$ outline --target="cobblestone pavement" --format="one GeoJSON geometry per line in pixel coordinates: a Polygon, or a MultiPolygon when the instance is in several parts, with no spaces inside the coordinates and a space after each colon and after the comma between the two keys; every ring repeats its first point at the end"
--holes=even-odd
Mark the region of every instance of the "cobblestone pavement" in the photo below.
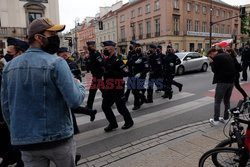
{"type": "Polygon", "coordinates": [[[78,164],[81,167],[100,167],[104,166],[109,167],[194,167],[198,166],[198,161],[202,154],[212,148],[222,140],[226,138],[223,133],[223,124],[217,127],[211,127],[207,121],[191,124],[156,134],[122,146],[114,148],[108,151],[80,160],[78,164]]]}

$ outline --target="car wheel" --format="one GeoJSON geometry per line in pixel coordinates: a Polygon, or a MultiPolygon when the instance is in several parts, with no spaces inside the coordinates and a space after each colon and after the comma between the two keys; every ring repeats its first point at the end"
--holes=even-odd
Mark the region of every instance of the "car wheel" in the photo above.
{"type": "Polygon", "coordinates": [[[184,67],[183,66],[179,66],[177,70],[177,74],[179,75],[183,75],[185,71],[184,67]]]}
{"type": "Polygon", "coordinates": [[[206,72],[208,68],[208,64],[206,63],[205,62],[202,66],[202,67],[201,71],[204,72],[206,72]]]}

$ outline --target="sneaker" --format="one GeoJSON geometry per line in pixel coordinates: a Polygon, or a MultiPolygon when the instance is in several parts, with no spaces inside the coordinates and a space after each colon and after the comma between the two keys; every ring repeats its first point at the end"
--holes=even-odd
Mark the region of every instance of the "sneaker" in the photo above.
{"type": "Polygon", "coordinates": [[[219,121],[225,124],[229,121],[229,119],[225,120],[223,117],[219,117],[219,121]]]}
{"type": "Polygon", "coordinates": [[[213,126],[218,126],[219,125],[219,121],[213,121],[215,120],[211,118],[209,121],[212,127],[213,126]]]}

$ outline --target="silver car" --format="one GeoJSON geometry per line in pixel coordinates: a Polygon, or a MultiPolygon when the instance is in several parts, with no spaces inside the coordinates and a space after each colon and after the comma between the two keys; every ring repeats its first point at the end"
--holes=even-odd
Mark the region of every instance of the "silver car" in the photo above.
{"type": "Polygon", "coordinates": [[[181,62],[181,64],[177,65],[176,68],[176,73],[179,75],[181,75],[186,72],[191,71],[200,70],[198,71],[206,72],[208,68],[209,62],[207,57],[203,56],[200,54],[196,52],[180,52],[175,54],[180,58],[181,62]]]}

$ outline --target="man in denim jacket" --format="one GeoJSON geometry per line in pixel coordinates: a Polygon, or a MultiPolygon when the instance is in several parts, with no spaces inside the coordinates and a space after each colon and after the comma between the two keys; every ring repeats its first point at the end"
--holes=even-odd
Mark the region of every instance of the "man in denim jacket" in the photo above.
{"type": "Polygon", "coordinates": [[[15,58],[4,67],[1,94],[1,99],[4,118],[10,130],[11,140],[12,145],[18,146],[22,152],[22,158],[26,167],[31,167],[36,166],[43,167],[49,167],[50,161],[52,161],[58,166],[70,167],[74,166],[74,160],[76,151],[76,147],[73,138],[73,131],[72,120],[70,112],[70,108],[74,108],[80,106],[84,99],[85,89],[79,80],[73,78],[73,76],[65,60],[54,55],[59,48],[60,42],[57,32],[64,30],[65,25],[54,25],[48,18],[40,18],[33,21],[28,28],[28,33],[30,48],[23,54],[15,58]]]}

